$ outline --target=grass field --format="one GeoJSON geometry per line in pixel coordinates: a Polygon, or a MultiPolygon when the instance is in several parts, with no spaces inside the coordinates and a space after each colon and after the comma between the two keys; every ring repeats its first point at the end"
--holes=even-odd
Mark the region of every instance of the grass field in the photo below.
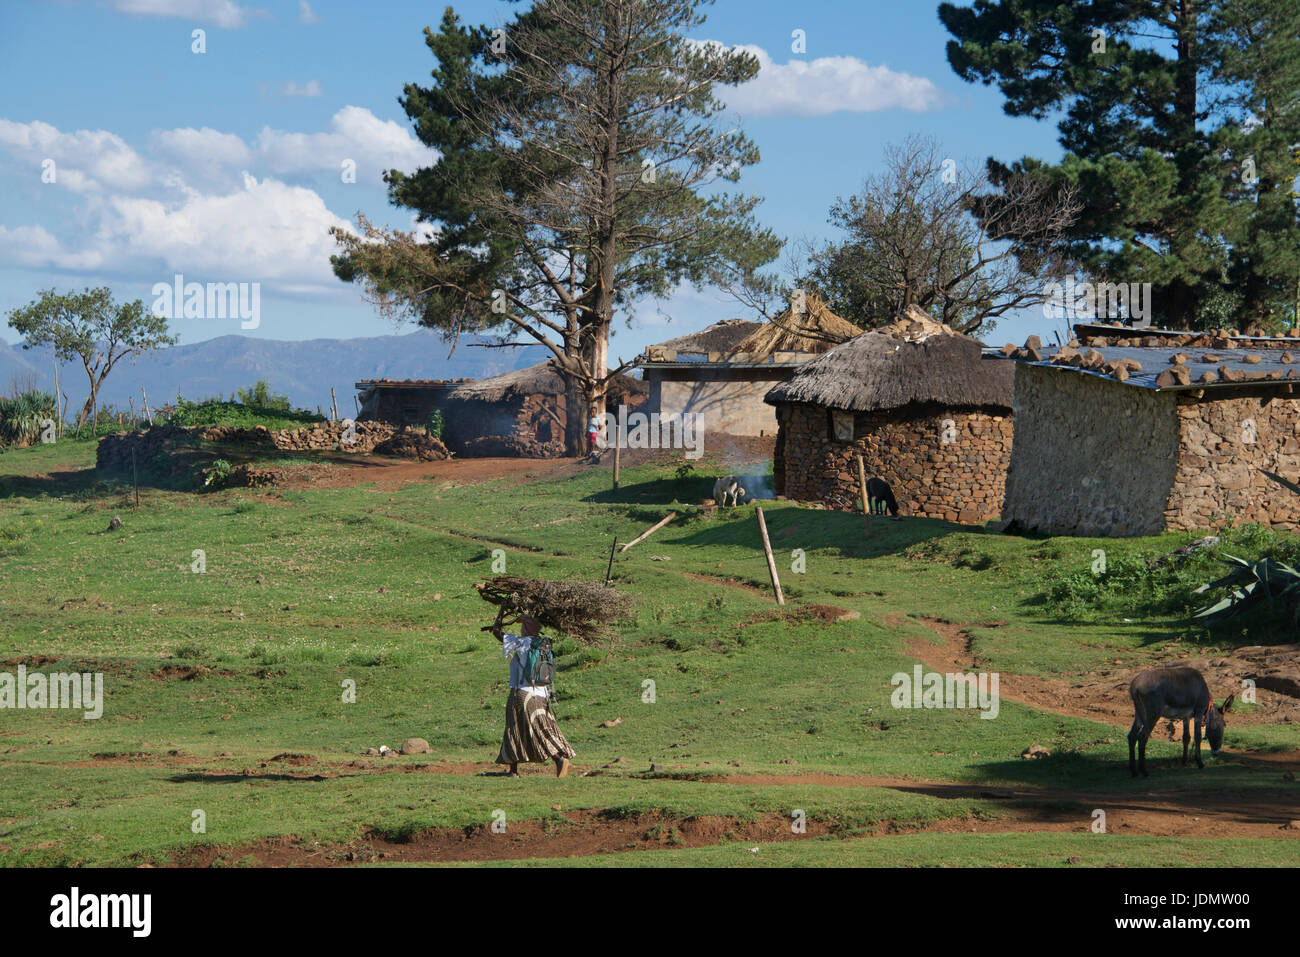
{"type": "MultiPolygon", "coordinates": [[[[1097,721],[1080,702],[1056,711],[1004,696],[995,721],[973,710],[892,708],[890,676],[913,671],[917,642],[941,643],[935,621],[959,624],[982,669],[1063,686],[1105,669],[1126,673],[1150,661],[1229,654],[1237,646],[1280,638],[1261,616],[1212,637],[1184,625],[1189,584],[1217,577],[1208,554],[1154,577],[1132,571],[1194,536],[1118,541],[1013,537],[924,519],[877,520],[868,539],[860,516],[772,502],[763,506],[789,604],[780,612],[773,601],[752,505],[707,515],[694,508],[713,478],[677,477],[672,463],[626,469],[621,490],[610,491],[609,470],[540,463],[486,483],[460,484],[436,462],[420,482],[385,482],[383,466],[356,466],[338,486],[198,494],[142,487],[139,509],[129,487],[95,475],[92,443],[69,441],[0,454],[0,668],[103,672],[105,711],[97,721],[70,710],[0,710],[0,865],[505,862],[611,865],[843,865],[1170,866],[1299,864],[1299,723],[1229,720],[1226,754],[1199,771],[1178,767],[1176,745],[1153,736],[1151,778],[1134,782],[1127,773],[1126,721],[1097,721]],[[497,641],[479,629],[492,617],[471,586],[502,569],[516,576],[602,580],[612,539],[625,542],[673,509],[682,517],[614,561],[614,582],[635,597],[636,614],[603,649],[562,641],[555,714],[578,755],[573,776],[559,781],[539,765],[519,780],[494,775],[508,677],[497,641]],[[425,737],[433,753],[380,759],[363,751],[425,737]],[[1114,586],[1090,572],[1096,547],[1107,550],[1114,586]],[[1032,743],[1049,748],[1050,758],[1022,759],[1032,743]],[[1097,810],[1106,812],[1106,833],[1092,833],[1097,810]],[[791,571],[799,548],[807,570],[791,571]]],[[[1241,550],[1294,549],[1294,539],[1255,528],[1227,532],[1241,550]]]]}

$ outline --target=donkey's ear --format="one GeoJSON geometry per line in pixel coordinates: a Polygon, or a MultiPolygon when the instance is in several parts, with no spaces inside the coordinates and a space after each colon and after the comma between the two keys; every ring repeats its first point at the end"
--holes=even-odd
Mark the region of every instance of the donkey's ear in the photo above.
{"type": "Polygon", "coordinates": [[[1220,712],[1226,713],[1229,709],[1235,698],[1235,693],[1228,695],[1228,697],[1219,708],[1220,712]]]}

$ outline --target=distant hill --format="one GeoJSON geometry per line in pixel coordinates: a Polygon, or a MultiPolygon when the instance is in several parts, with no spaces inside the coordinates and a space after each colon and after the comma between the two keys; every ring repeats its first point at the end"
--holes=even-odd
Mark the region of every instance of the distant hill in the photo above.
{"type": "MultiPolygon", "coordinates": [[[[274,393],[287,395],[296,407],[329,412],[331,386],[336,390],[340,414],[353,414],[354,383],[365,378],[424,379],[483,378],[537,364],[552,355],[544,346],[530,345],[517,348],[482,348],[470,346],[478,337],[462,337],[453,355],[448,359],[449,346],[434,331],[418,330],[407,334],[364,338],[285,341],[229,335],[194,344],[177,346],[120,363],[106,379],[100,402],[126,410],[129,396],[139,410],[142,385],[153,407],[173,401],[179,394],[191,400],[229,394],[265,378],[274,393]]],[[[15,380],[23,385],[34,375],[38,387],[53,392],[52,349],[26,349],[0,341],[0,395],[8,394],[15,380]]],[[[79,363],[60,365],[60,382],[69,399],[69,415],[83,403],[88,390],[86,374],[79,363]]]]}

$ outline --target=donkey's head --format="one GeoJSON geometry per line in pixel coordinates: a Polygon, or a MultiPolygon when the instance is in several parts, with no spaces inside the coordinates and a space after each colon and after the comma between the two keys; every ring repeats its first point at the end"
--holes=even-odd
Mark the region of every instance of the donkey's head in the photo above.
{"type": "Polygon", "coordinates": [[[1223,715],[1228,711],[1236,695],[1230,694],[1220,707],[1215,707],[1212,698],[1207,711],[1206,722],[1206,735],[1212,754],[1216,756],[1221,752],[1226,723],[1223,715]]]}

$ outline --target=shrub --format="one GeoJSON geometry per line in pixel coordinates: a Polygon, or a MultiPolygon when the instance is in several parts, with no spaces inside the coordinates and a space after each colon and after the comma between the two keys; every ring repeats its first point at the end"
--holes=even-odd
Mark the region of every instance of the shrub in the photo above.
{"type": "Polygon", "coordinates": [[[202,486],[209,488],[221,488],[225,486],[229,479],[232,469],[231,463],[223,459],[216,459],[202,473],[202,486]]]}
{"type": "Polygon", "coordinates": [[[47,393],[37,390],[32,390],[12,398],[0,398],[0,445],[35,442],[39,438],[42,420],[53,418],[56,414],[54,398],[47,393]]]}
{"type": "Polygon", "coordinates": [[[261,379],[248,389],[237,389],[236,396],[240,403],[253,408],[282,414],[291,412],[292,408],[288,395],[277,395],[270,392],[267,380],[261,379]]]}
{"type": "Polygon", "coordinates": [[[320,421],[318,415],[302,410],[283,410],[250,405],[241,402],[210,399],[197,402],[178,397],[175,408],[168,422],[173,425],[191,427],[205,427],[220,426],[250,428],[260,425],[270,429],[295,428],[320,421]]]}
{"type": "Polygon", "coordinates": [[[428,424],[427,429],[429,435],[440,440],[443,438],[445,423],[442,411],[436,408],[431,414],[428,424]]]}

